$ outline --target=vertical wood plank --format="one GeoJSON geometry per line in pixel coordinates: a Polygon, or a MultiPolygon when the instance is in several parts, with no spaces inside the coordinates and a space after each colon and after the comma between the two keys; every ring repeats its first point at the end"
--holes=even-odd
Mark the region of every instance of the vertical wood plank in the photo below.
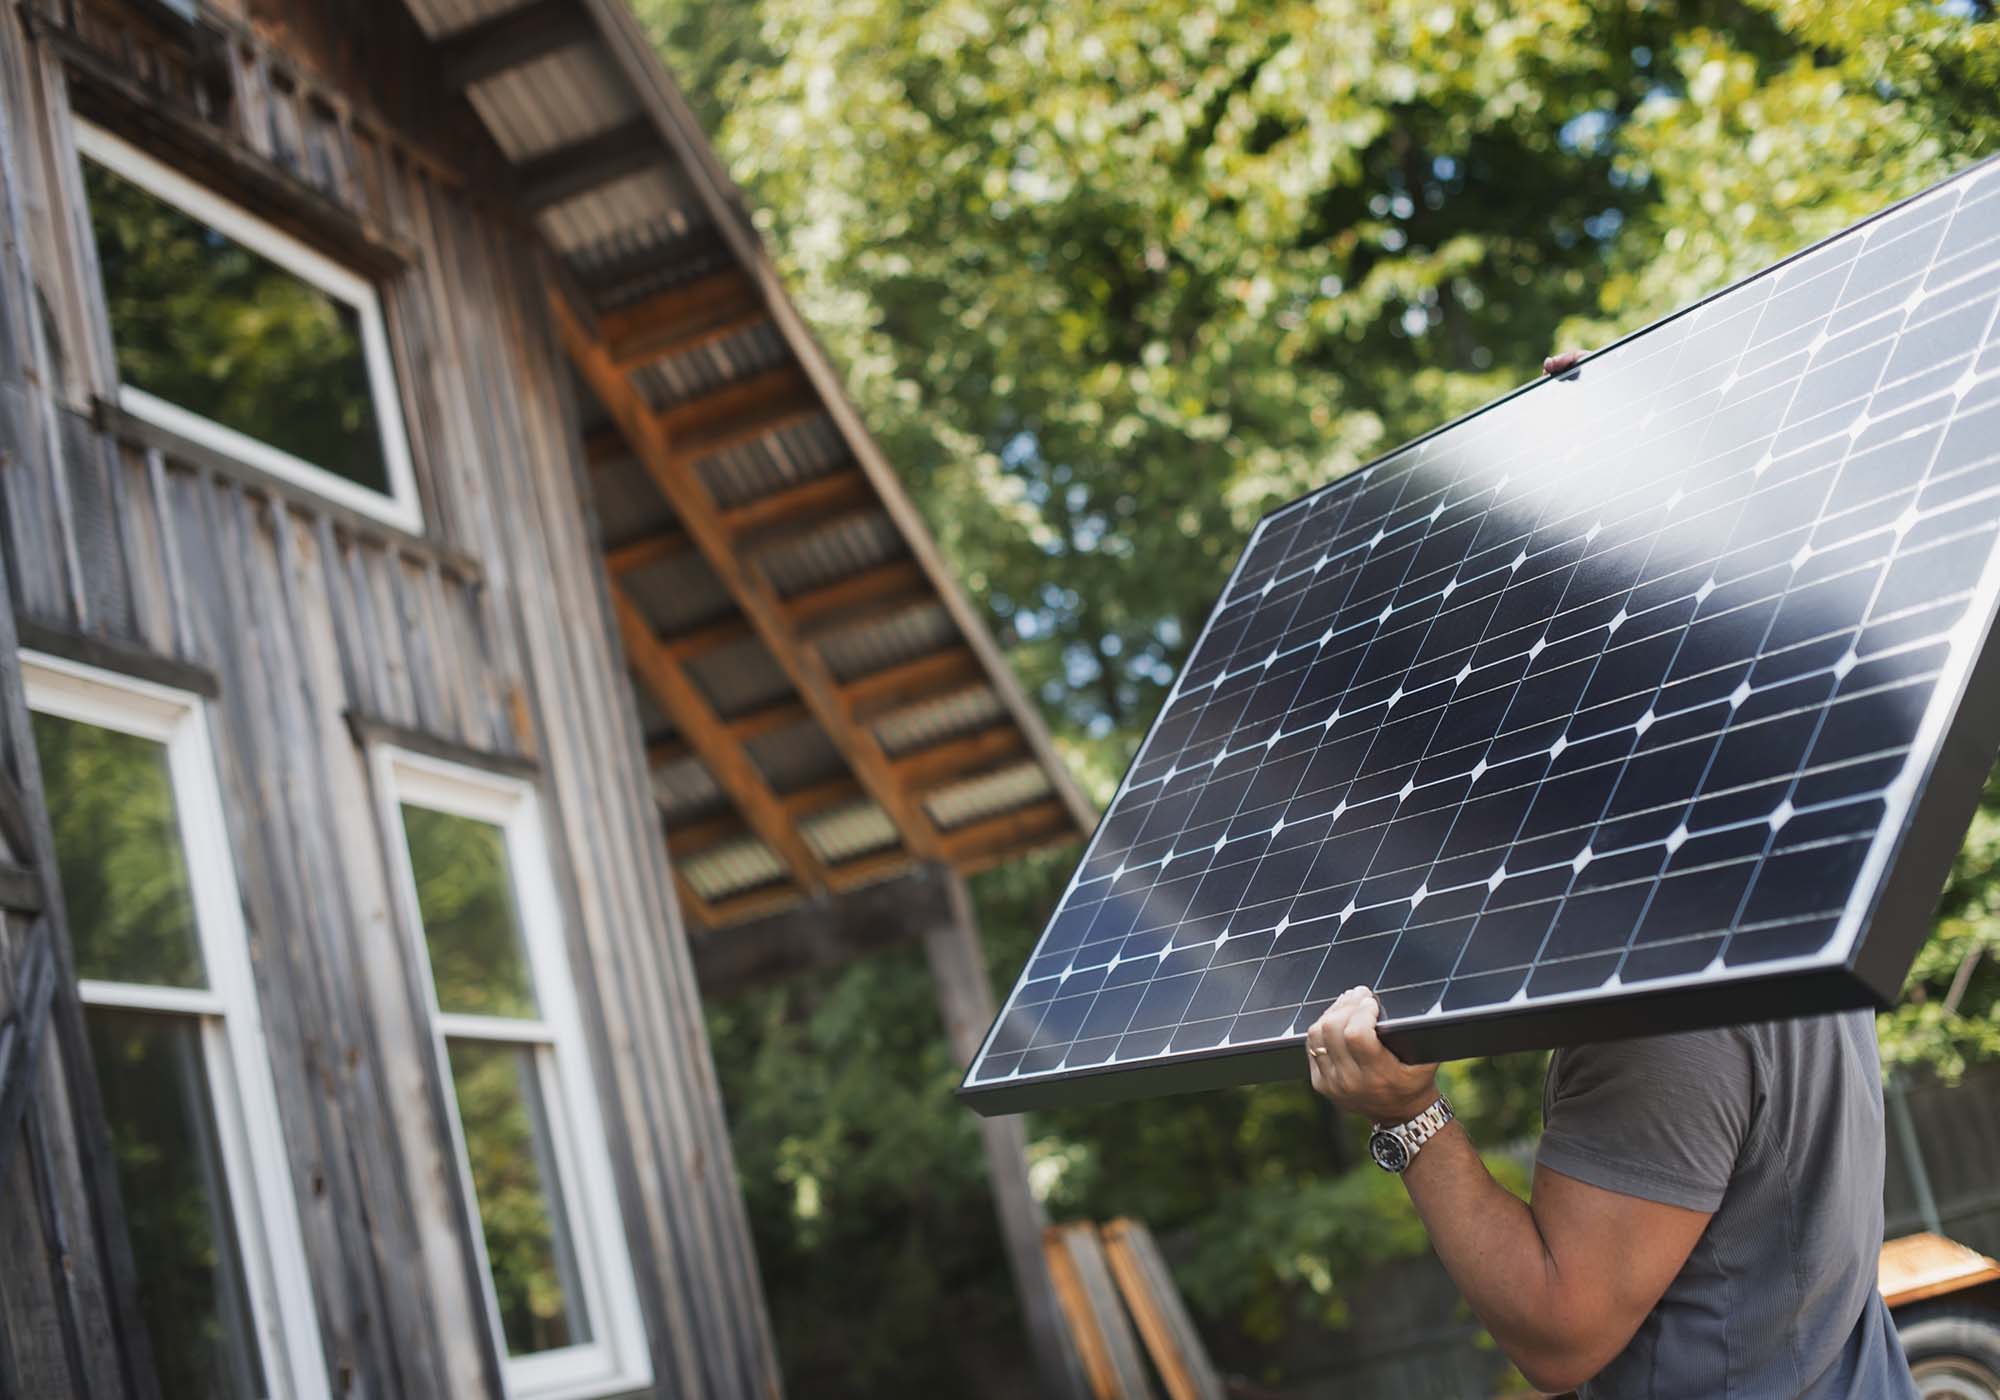
{"type": "Polygon", "coordinates": [[[1225,1390],[1149,1230],[1142,1222],[1121,1218],[1105,1224],[1100,1231],[1107,1263],[1170,1400],[1224,1400],[1225,1390]]]}
{"type": "Polygon", "coordinates": [[[1119,1292],[1112,1278],[1096,1226],[1080,1221],[1047,1227],[1043,1235],[1044,1255],[1062,1316],[1082,1361],[1082,1368],[1093,1400],[1152,1400],[1154,1392],[1130,1324],[1121,1305],[1119,1292]]]}
{"type": "MultiPolygon", "coordinates": [[[[1003,1239],[1043,1387],[1050,1396],[1080,1394],[1076,1357],[1058,1311],[1043,1245],[1046,1217],[1028,1186],[1025,1126],[1019,1115],[978,1120],[1003,1239]]],[[[952,917],[924,931],[924,945],[949,1046],[959,1066],[969,1065],[996,1010],[975,910],[963,880],[956,872],[940,867],[935,874],[944,884],[952,917]]]]}

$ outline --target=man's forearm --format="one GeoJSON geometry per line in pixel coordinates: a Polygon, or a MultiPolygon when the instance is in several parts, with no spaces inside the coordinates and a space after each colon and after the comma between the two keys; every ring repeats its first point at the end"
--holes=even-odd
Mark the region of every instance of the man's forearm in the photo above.
{"type": "Polygon", "coordinates": [[[1571,1325],[1558,1271],[1531,1208],[1492,1177],[1461,1124],[1453,1122],[1423,1147],[1402,1178],[1442,1263],[1495,1341],[1531,1382],[1548,1389],[1567,1389],[1604,1359],[1579,1356],[1571,1339],[1578,1330],[1571,1325]]]}

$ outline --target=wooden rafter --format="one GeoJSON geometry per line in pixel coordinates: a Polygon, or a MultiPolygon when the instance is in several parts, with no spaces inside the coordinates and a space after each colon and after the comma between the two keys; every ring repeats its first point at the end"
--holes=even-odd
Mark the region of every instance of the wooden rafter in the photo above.
{"type": "Polygon", "coordinates": [[[965,777],[993,768],[1003,761],[1026,753],[1026,743],[1017,726],[1010,722],[998,724],[974,733],[950,739],[895,759],[894,765],[899,777],[914,791],[928,793],[965,777]]]}
{"type": "Polygon", "coordinates": [[[878,615],[871,610],[885,604],[901,605],[909,597],[930,597],[929,580],[915,560],[903,559],[876,566],[830,584],[786,597],[782,605],[795,626],[810,634],[857,622],[878,615]]]}
{"type": "Polygon", "coordinates": [[[648,766],[655,769],[679,762],[694,756],[693,748],[679,735],[650,742],[647,747],[648,766]]]}
{"type": "Polygon", "coordinates": [[[954,863],[973,861],[998,851],[1012,851],[1047,839],[1052,834],[1070,828],[1068,809],[1059,799],[1048,797],[952,828],[943,837],[943,850],[954,863]]]}
{"type": "Polygon", "coordinates": [[[789,814],[797,820],[866,796],[859,784],[849,775],[843,774],[808,786],[781,794],[780,800],[789,814]]]}
{"type": "Polygon", "coordinates": [[[801,838],[757,767],[660,639],[629,595],[613,581],[610,593],[629,663],[752,830],[762,840],[804,889],[824,888],[826,871],[801,838]]]}
{"type": "Polygon", "coordinates": [[[606,551],[607,566],[614,576],[632,571],[692,551],[694,546],[686,532],[675,527],[616,546],[606,551]]]}
{"type": "Polygon", "coordinates": [[[682,858],[716,847],[736,838],[754,838],[754,834],[736,810],[726,809],[701,819],[667,826],[667,837],[670,848],[675,855],[682,858]]]}
{"type": "Polygon", "coordinates": [[[803,702],[792,696],[787,697],[731,717],[726,723],[732,734],[739,740],[747,740],[804,723],[813,716],[803,702]]]}
{"type": "Polygon", "coordinates": [[[792,907],[800,902],[796,892],[784,886],[769,885],[726,895],[713,901],[705,901],[697,916],[706,928],[713,929],[792,907]]]}
{"type": "Polygon", "coordinates": [[[960,685],[984,681],[984,674],[975,655],[965,648],[952,647],[851,680],[845,687],[849,705],[858,716],[873,717],[931,698],[960,685]]]}
{"type": "Polygon", "coordinates": [[[716,420],[703,428],[692,430],[674,439],[677,444],[675,459],[677,465],[688,466],[707,458],[765,438],[818,416],[821,412],[818,400],[805,391],[799,391],[793,397],[774,400],[766,405],[746,408],[734,416],[716,420]]]}
{"type": "MultiPolygon", "coordinates": [[[[726,589],[730,592],[809,712],[846,761],[857,780],[887,814],[914,855],[932,859],[941,851],[938,833],[919,801],[899,785],[877,738],[856,719],[836,676],[815,649],[799,640],[770,581],[740,558],[733,537],[703,482],[677,450],[676,436],[712,431],[720,417],[738,414],[759,397],[768,404],[777,390],[755,379],[739,390],[726,390],[666,415],[655,414],[559,288],[550,289],[551,311],[567,350],[726,589]],[[727,407],[717,410],[711,400],[727,400],[727,407]]],[[[790,842],[780,857],[804,846],[789,828],[790,842]]],[[[757,817],[746,811],[761,835],[769,810],[757,817]]],[[[754,776],[754,766],[737,746],[732,750],[754,776]]],[[[794,369],[782,372],[798,386],[807,383],[794,369]]]]}
{"type": "Polygon", "coordinates": [[[446,85],[459,92],[483,80],[594,37],[596,31],[587,12],[571,0],[536,0],[481,22],[443,41],[439,46],[439,61],[446,85]]]}
{"type": "Polygon", "coordinates": [[[669,439],[669,451],[684,450],[687,440],[723,422],[770,411],[775,406],[792,401],[797,395],[811,393],[811,385],[796,368],[787,364],[728,384],[656,414],[659,430],[669,439]]]}
{"type": "Polygon", "coordinates": [[[687,353],[768,320],[769,312],[753,283],[738,269],[731,268],[657,294],[634,305],[604,315],[599,328],[609,352],[620,368],[629,368],[687,353]]]}
{"type": "Polygon", "coordinates": [[[831,880],[836,891],[844,892],[891,877],[909,866],[911,862],[907,852],[899,848],[888,848],[856,856],[832,867],[831,880]]]}
{"type": "Polygon", "coordinates": [[[856,471],[844,470],[806,480],[729,509],[724,515],[725,523],[738,534],[784,527],[822,515],[826,512],[850,508],[872,498],[872,492],[866,480],[856,471]]]}
{"type": "Polygon", "coordinates": [[[661,638],[662,645],[677,660],[686,662],[755,635],[748,621],[740,614],[733,613],[687,631],[675,633],[661,638]]]}
{"type": "Polygon", "coordinates": [[[633,174],[665,164],[666,153],[650,123],[640,118],[555,149],[528,162],[517,169],[518,201],[528,213],[538,212],[633,174]]]}

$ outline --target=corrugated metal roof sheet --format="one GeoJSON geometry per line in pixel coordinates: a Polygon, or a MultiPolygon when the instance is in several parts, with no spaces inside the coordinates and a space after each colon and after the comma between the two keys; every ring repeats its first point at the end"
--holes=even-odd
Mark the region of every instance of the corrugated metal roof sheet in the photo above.
{"type": "Polygon", "coordinates": [[[788,363],[791,354],[773,328],[765,323],[689,353],[657,361],[635,370],[633,377],[654,407],[664,410],[692,400],[727,384],[788,363]]]}
{"type": "Polygon", "coordinates": [[[1047,795],[1053,789],[1048,776],[1035,760],[1029,759],[940,790],[925,801],[926,809],[941,828],[950,829],[1021,806],[1047,795]]]}
{"type": "Polygon", "coordinates": [[[670,819],[682,819],[722,803],[724,798],[714,779],[700,760],[689,757],[655,767],[652,771],[652,786],[655,799],[670,819]]]}
{"type": "Polygon", "coordinates": [[[907,554],[907,545],[886,515],[871,513],[838,517],[819,530],[793,536],[759,554],[759,566],[781,594],[787,596],[822,586],[907,554]]]}
{"type": "Polygon", "coordinates": [[[991,689],[983,687],[955,693],[900,709],[879,717],[872,726],[878,740],[892,756],[921,749],[955,736],[987,727],[1005,715],[1005,706],[991,689]]]}
{"type": "Polygon", "coordinates": [[[427,34],[433,38],[438,38],[515,8],[521,0],[407,0],[407,7],[427,34]]]}
{"type": "Polygon", "coordinates": [[[629,86],[600,45],[586,44],[565,47],[475,84],[466,91],[469,100],[510,161],[518,164],[623,124],[640,115],[641,107],[629,86]]]}
{"type": "Polygon", "coordinates": [[[826,418],[809,418],[772,435],[770,439],[701,458],[701,478],[725,511],[824,475],[848,464],[847,448],[826,418]]]}
{"type": "Polygon", "coordinates": [[[768,847],[754,837],[743,837],[699,852],[678,862],[681,873],[701,898],[711,901],[785,879],[785,868],[768,847]]]}
{"type": "Polygon", "coordinates": [[[933,599],[928,600],[890,615],[864,627],[852,628],[828,636],[821,644],[821,652],[837,676],[846,681],[945,649],[958,640],[957,628],[942,606],[933,599]]]}
{"type": "Polygon", "coordinates": [[[637,463],[630,460],[593,465],[590,474],[597,515],[606,541],[614,545],[653,535],[675,524],[676,518],[656,487],[637,463]]]}
{"type": "Polygon", "coordinates": [[[612,261],[634,262],[652,249],[666,249],[697,236],[702,224],[688,206],[686,190],[671,165],[645,169],[548,208],[536,220],[554,247],[580,269],[585,271],[612,261]]]}
{"type": "Polygon", "coordinates": [[[800,824],[800,835],[819,858],[831,865],[898,844],[900,838],[897,828],[885,812],[873,802],[863,801],[815,815],[800,824]]]}
{"type": "Polygon", "coordinates": [[[806,787],[846,772],[846,760],[816,723],[807,722],[755,736],[744,745],[759,769],[774,789],[784,792],[806,787]]]}
{"type": "Polygon", "coordinates": [[[686,668],[719,716],[731,717],[755,710],[793,694],[791,682],[759,640],[752,638],[709,652],[691,661],[686,668]]]}
{"type": "Polygon", "coordinates": [[[623,573],[620,579],[658,633],[669,636],[736,611],[733,598],[697,553],[690,550],[623,573]]]}

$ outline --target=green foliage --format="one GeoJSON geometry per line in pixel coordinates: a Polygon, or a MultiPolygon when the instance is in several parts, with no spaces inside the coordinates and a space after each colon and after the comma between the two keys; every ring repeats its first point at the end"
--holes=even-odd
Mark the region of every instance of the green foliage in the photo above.
{"type": "MultiPolygon", "coordinates": [[[[1602,344],[1931,182],[2000,145],[2000,27],[1987,0],[1275,0],[1271,3],[819,0],[641,0],[641,7],[752,195],[792,286],[969,588],[989,609],[1079,773],[1108,796],[1257,514],[1530,377],[1557,343],[1602,344]]],[[[891,1279],[970,1308],[962,1287],[1004,1291],[965,1117],[950,1104],[920,964],[889,960],[717,1012],[717,1045],[768,1282],[793,1383],[822,1394],[889,1384],[920,1391],[946,1367],[874,1304],[891,1279]],[[936,1260],[911,1253],[944,1201],[958,1227],[936,1260]]],[[[1140,1214],[1163,1236],[1210,1340],[1260,1362],[1277,1336],[1338,1321],[1346,1291],[1379,1260],[1420,1247],[1401,1197],[1359,1167],[1357,1125],[1335,1121],[1295,1084],[1035,1117],[1035,1178],[1057,1214],[1140,1214]]],[[[1883,1022],[1889,1054],[1946,1071],[2000,1049],[1990,957],[2000,828],[1995,792],[1961,864],[1909,1004],[1883,1022]]],[[[1452,1067],[1450,1084],[1480,1142],[1499,1146],[1538,1129],[1540,1056],[1452,1067]]],[[[1019,968],[1068,868],[1058,856],[986,877],[977,890],[1000,982],[1019,968]]]]}

